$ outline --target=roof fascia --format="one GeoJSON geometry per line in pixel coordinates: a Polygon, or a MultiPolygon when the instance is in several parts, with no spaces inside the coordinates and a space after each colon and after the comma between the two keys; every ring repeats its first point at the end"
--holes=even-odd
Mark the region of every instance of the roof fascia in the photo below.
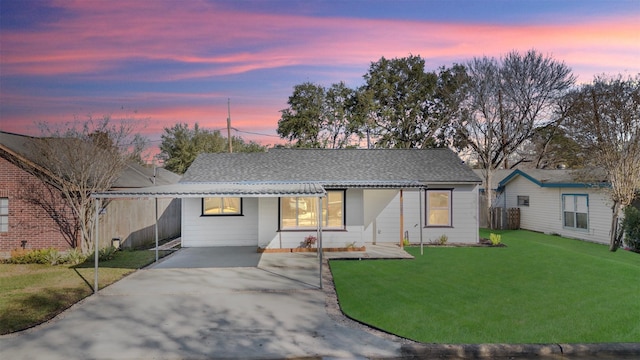
{"type": "Polygon", "coordinates": [[[542,182],[521,170],[520,169],[516,169],[498,184],[498,191],[502,191],[507,184],[517,176],[522,176],[540,187],[547,188],[610,188],[611,184],[606,182],[592,183],[572,183],[562,182],[552,183],[542,182]]]}

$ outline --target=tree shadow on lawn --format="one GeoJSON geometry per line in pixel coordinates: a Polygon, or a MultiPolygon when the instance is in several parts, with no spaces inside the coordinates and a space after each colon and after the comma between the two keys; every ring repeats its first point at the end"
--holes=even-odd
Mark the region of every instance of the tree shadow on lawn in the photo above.
{"type": "Polygon", "coordinates": [[[12,301],[10,306],[4,312],[0,313],[0,321],[3,325],[0,335],[24,330],[36,326],[53,318],[67,309],[80,300],[91,294],[92,290],[82,287],[74,288],[47,288],[40,290],[36,293],[30,293],[17,295],[12,301]]]}

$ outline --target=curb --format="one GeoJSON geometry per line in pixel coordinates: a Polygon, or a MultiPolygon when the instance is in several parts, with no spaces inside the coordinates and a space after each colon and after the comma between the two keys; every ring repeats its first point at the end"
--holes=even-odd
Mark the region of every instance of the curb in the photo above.
{"type": "Polygon", "coordinates": [[[640,343],[599,343],[597,344],[458,344],[402,344],[401,349],[401,355],[403,359],[408,358],[424,359],[439,358],[478,359],[511,358],[579,358],[583,357],[592,358],[628,358],[640,356],[640,343]]]}

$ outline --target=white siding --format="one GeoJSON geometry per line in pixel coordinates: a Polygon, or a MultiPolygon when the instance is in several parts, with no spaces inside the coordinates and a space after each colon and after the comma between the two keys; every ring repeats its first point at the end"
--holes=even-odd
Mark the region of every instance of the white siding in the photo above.
{"type": "Polygon", "coordinates": [[[517,176],[507,184],[505,191],[507,208],[519,207],[521,212],[520,228],[550,234],[556,234],[566,237],[608,244],[611,220],[611,206],[606,191],[602,189],[579,188],[542,187],[521,176],[517,176]],[[589,206],[588,219],[588,230],[583,230],[563,227],[562,200],[562,194],[581,194],[588,195],[589,206]],[[529,206],[517,206],[517,195],[529,196],[529,206]]]}
{"type": "MultiPolygon", "coordinates": [[[[307,235],[316,235],[315,230],[301,231],[278,231],[279,198],[243,198],[243,216],[201,216],[201,199],[183,199],[183,222],[182,231],[183,247],[207,246],[249,246],[254,245],[264,248],[297,248],[307,235]]],[[[323,231],[323,247],[344,247],[350,244],[361,246],[368,242],[389,243],[399,243],[401,238],[400,229],[399,190],[373,189],[347,189],[345,198],[346,210],[345,215],[346,229],[337,231],[327,230],[323,231]]],[[[477,185],[456,186],[452,194],[453,210],[453,226],[445,228],[423,228],[423,238],[426,243],[446,233],[451,243],[474,243],[478,241],[478,220],[477,216],[478,200],[477,185]]],[[[409,231],[410,241],[416,243],[420,240],[420,208],[419,190],[404,190],[404,230],[409,231]]]]}
{"type": "Polygon", "coordinates": [[[182,245],[186,247],[225,246],[249,246],[253,245],[257,246],[258,240],[258,198],[243,198],[243,216],[201,216],[201,198],[187,198],[183,200],[183,206],[182,245]]]}

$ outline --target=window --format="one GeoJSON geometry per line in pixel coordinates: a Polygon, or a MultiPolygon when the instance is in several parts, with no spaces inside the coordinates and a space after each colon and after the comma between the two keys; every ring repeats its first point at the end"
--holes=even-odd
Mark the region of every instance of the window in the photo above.
{"type": "Polygon", "coordinates": [[[0,232],[8,232],[9,228],[8,221],[9,217],[8,198],[0,198],[0,232]]]}
{"type": "Polygon", "coordinates": [[[284,197],[280,198],[280,230],[317,229],[317,208],[319,199],[322,199],[322,226],[326,229],[344,229],[345,190],[327,190],[327,196],[323,198],[311,197],[284,197]]]}
{"type": "Polygon", "coordinates": [[[452,226],[451,217],[451,200],[452,190],[427,190],[426,195],[426,205],[427,209],[426,214],[427,219],[426,220],[427,226],[452,226]]]}
{"type": "Polygon", "coordinates": [[[588,230],[588,195],[562,195],[563,213],[563,221],[564,227],[588,230]]]}
{"type": "Polygon", "coordinates": [[[520,206],[524,206],[528,207],[529,205],[529,196],[519,196],[521,195],[517,196],[517,205],[520,206]]]}
{"type": "Polygon", "coordinates": [[[242,215],[242,199],[238,197],[210,197],[208,198],[203,198],[202,207],[202,215],[242,215]]]}

